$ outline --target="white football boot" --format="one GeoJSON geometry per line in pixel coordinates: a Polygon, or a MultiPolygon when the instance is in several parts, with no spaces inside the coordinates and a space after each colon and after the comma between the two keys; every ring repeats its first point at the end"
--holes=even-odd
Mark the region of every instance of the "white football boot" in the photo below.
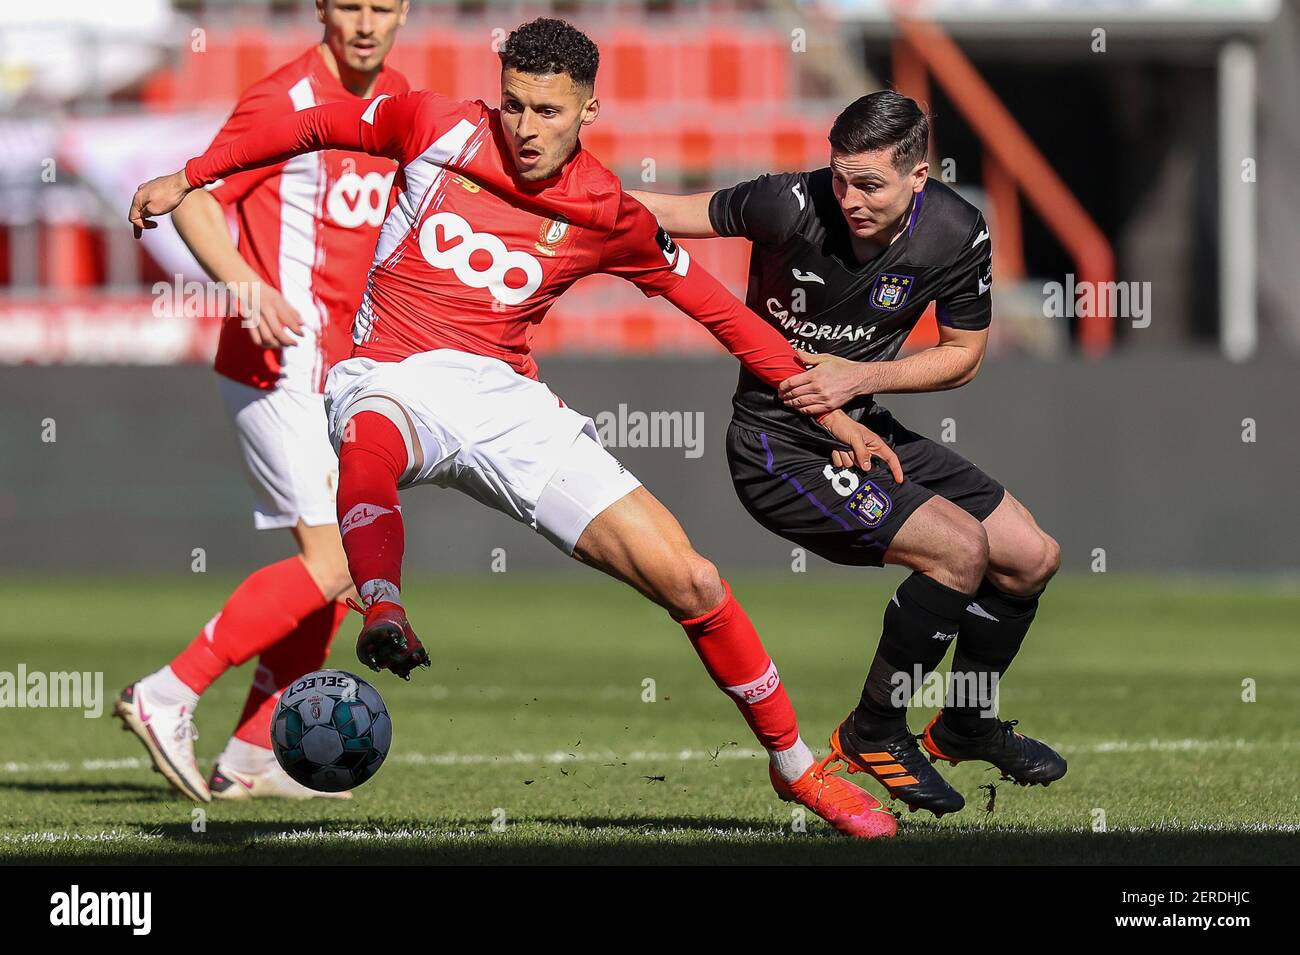
{"type": "Polygon", "coordinates": [[[140,682],[125,687],[115,705],[114,713],[123,723],[123,729],[131,731],[143,743],[155,769],[181,794],[198,802],[211,802],[212,795],[194,756],[194,742],[199,736],[193,720],[193,707],[188,705],[164,706],[151,699],[143,691],[140,682]]]}
{"type": "Polygon", "coordinates": [[[219,756],[208,783],[213,800],[241,800],[275,798],[297,800],[320,798],[352,799],[352,791],[330,792],[316,791],[300,784],[289,776],[273,757],[262,771],[253,773],[230,770],[219,756]]]}

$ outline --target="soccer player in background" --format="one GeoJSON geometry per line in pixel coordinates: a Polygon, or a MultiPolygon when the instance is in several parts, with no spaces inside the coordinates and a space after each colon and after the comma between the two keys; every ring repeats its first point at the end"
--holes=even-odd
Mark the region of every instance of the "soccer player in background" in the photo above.
{"type": "Polygon", "coordinates": [[[633,193],[674,237],[744,236],[752,243],[747,303],[785,334],[811,368],[775,386],[742,368],[728,438],[728,461],[738,495],[747,512],[768,529],[838,565],[901,565],[912,570],[885,607],[883,632],[857,707],[833,734],[827,768],[841,762],[882,782],[890,796],[940,815],[961,809],[965,801],[930,764],[936,759],[988,761],[1020,784],[1047,784],[1065,774],[1066,762],[1046,744],[1014,731],[1015,722],[994,719],[996,682],[1012,663],[1034,618],[1043,589],[1059,567],[1059,547],[1024,506],[991,477],[950,449],[907,429],[874,401],[874,394],[942,391],[973,380],[984,355],[991,312],[991,241],[983,215],[951,188],[928,178],[928,119],[914,101],[890,90],[859,98],[839,115],[830,132],[830,166],[811,172],[767,175],[719,191],[686,196],[633,193]],[[884,466],[862,469],[833,448],[809,417],[840,407],[894,447],[908,480],[903,484],[884,466]],[[956,642],[948,702],[921,735],[928,763],[906,721],[906,703],[956,642]],[[894,358],[931,301],[940,324],[938,345],[901,359],[894,358]]]}
{"type": "MultiPolygon", "coordinates": [[[[563,551],[638,589],[680,623],[712,678],[734,701],[770,757],[769,777],[780,798],[797,801],[847,833],[861,837],[892,836],[897,823],[878,801],[838,776],[821,773],[799,734],[793,706],[754,628],[714,565],[694,551],[675,517],[600,445],[592,420],[565,406],[538,378],[527,331],[573,281],[599,271],[627,278],[648,295],[661,295],[709,329],[753,374],[773,387],[803,370],[790,346],[677,247],[649,214],[579,142],[579,134],[600,112],[594,89],[599,53],[589,38],[565,22],[542,17],[516,29],[501,49],[501,107],[451,100],[428,91],[323,106],[262,127],[139,187],[129,216],[138,233],[193,189],[220,177],[326,147],[360,149],[399,161],[402,192],[383,229],[355,327],[353,357],[333,368],[326,387],[330,432],[340,457],[338,512],[342,539],[365,619],[357,644],[361,662],[405,676],[430,660],[407,619],[400,594],[404,530],[397,490],[424,483],[454,488],[534,528],[563,551]]],[[[874,452],[898,466],[884,442],[837,410],[820,417],[830,447],[847,448],[865,468],[874,452]]]]}
{"type": "MultiPolygon", "coordinates": [[[[322,389],[329,369],[351,353],[351,327],[381,224],[389,208],[395,163],[360,151],[330,149],[226,177],[190,194],[173,215],[179,233],[211,278],[236,287],[257,287],[258,315],[225,319],[214,366],[255,496],[254,525],[259,529],[288,528],[300,552],[248,575],[192,642],[166,666],[125,688],[115,712],[143,742],[155,767],[177,789],[194,800],[326,796],[295,783],[279,766],[270,748],[270,722],[280,691],[299,676],[320,668],[347,609],[342,599],[353,591],[334,513],[338,463],[328,438],[322,389]],[[199,769],[194,753],[194,711],[201,695],[226,669],[259,657],[243,712],[209,779],[199,769]],[[231,239],[224,212],[232,209],[238,224],[238,246],[231,239]]],[[[324,39],[246,90],[212,144],[216,147],[300,110],[328,103],[363,102],[376,95],[407,93],[410,84],[383,63],[409,10],[407,0],[317,0],[317,14],[324,27],[324,39]]]]}

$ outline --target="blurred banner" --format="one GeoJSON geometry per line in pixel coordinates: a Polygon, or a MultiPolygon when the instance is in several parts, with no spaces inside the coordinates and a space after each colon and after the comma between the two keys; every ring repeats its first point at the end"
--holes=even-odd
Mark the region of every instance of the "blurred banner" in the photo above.
{"type": "Polygon", "coordinates": [[[1277,14],[1281,0],[824,0],[841,19],[866,18],[885,20],[900,14],[933,19],[946,23],[992,21],[1028,26],[1078,21],[1100,24],[1116,22],[1184,23],[1188,22],[1221,23],[1271,20],[1277,14]]]}
{"type": "MultiPolygon", "coordinates": [[[[818,168],[828,161],[827,131],[841,108],[863,94],[891,85],[922,103],[932,116],[931,172],[984,212],[994,238],[994,311],[989,354],[1058,359],[1077,349],[1095,357],[1125,350],[1213,347],[1235,362],[1275,347],[1300,354],[1300,292],[1293,263],[1300,240],[1300,116],[1288,91],[1300,88],[1300,0],[874,0],[578,3],[456,2],[416,2],[387,62],[417,87],[494,104],[498,85],[496,46],[515,23],[547,10],[577,21],[600,44],[602,113],[582,143],[631,188],[681,193],[718,189],[766,172],[818,168]]],[[[219,315],[203,307],[175,309],[175,288],[206,279],[165,218],[137,244],[122,221],[134,186],[202,151],[242,90],[321,39],[310,0],[66,0],[46,5],[0,1],[0,364],[205,361],[219,315]]],[[[577,283],[533,335],[539,353],[713,355],[713,339],[662,301],[647,300],[624,282],[599,276],[577,283]]],[[[693,257],[739,295],[747,288],[749,249],[743,240],[685,242],[693,257]]],[[[930,315],[907,343],[910,350],[934,344],[937,329],[930,315]]]]}
{"type": "Polygon", "coordinates": [[[69,102],[82,97],[101,98],[132,86],[158,67],[184,20],[173,12],[167,0],[123,0],[117,3],[100,0],[58,0],[52,3],[31,3],[20,0],[0,0],[0,110],[25,97],[43,101],[69,102]]]}

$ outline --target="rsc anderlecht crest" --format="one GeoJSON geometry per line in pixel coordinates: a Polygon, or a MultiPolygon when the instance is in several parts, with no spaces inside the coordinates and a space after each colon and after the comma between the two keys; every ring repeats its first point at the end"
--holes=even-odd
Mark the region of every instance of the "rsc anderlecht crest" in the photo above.
{"type": "Polygon", "coordinates": [[[899,274],[881,273],[877,278],[871,293],[871,301],[874,307],[878,309],[891,311],[899,309],[904,305],[915,282],[913,277],[899,274]]]}

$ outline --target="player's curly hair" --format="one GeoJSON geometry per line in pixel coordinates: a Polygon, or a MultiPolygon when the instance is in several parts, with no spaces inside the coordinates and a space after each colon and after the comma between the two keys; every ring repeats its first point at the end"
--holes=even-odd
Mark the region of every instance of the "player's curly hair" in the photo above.
{"type": "Polygon", "coordinates": [[[895,168],[907,172],[924,160],[928,152],[929,130],[928,118],[915,101],[892,90],[884,90],[861,97],[843,110],[836,119],[827,138],[837,152],[852,153],[871,152],[892,147],[892,160],[895,168]]]}
{"type": "Polygon", "coordinates": [[[563,20],[541,17],[523,24],[510,33],[498,53],[503,68],[513,68],[523,73],[537,75],[567,73],[576,86],[589,90],[593,90],[599,63],[599,52],[595,43],[579,30],[563,20]]]}

